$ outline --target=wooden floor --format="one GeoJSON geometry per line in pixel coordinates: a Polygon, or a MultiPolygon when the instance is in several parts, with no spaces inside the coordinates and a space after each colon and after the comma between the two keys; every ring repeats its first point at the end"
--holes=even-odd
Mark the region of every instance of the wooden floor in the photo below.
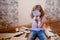
{"type": "Polygon", "coordinates": [[[27,38],[25,38],[25,35],[27,34],[24,34],[18,37],[13,37],[9,40],[27,40],[27,38]]]}
{"type": "MultiPolygon", "coordinates": [[[[13,37],[9,40],[27,40],[27,38],[25,38],[26,34],[26,33],[18,37],[13,37]]],[[[50,39],[51,38],[47,39],[50,40],[50,39]]]]}
{"type": "MultiPolygon", "coordinates": [[[[26,35],[26,33],[25,33],[22,35],[13,37],[5,39],[0,39],[1,40],[27,40],[26,35]]],[[[48,40],[51,40],[49,37],[48,40]]],[[[13,34],[12,33],[12,35],[13,35],[13,34]]]]}
{"type": "MultiPolygon", "coordinates": [[[[18,36],[15,36],[11,37],[10,38],[8,34],[8,37],[5,38],[4,36],[4,38],[0,38],[0,40],[27,40],[27,38],[25,38],[26,33],[23,34],[18,36]]],[[[11,36],[14,34],[12,34],[10,35],[11,36]]]]}

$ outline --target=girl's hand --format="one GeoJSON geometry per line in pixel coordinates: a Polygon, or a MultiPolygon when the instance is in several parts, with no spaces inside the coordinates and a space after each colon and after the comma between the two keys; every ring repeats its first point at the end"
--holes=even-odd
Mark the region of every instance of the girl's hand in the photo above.
{"type": "Polygon", "coordinates": [[[37,20],[40,21],[41,21],[41,19],[38,15],[37,20]]]}
{"type": "Polygon", "coordinates": [[[40,17],[39,16],[37,17],[38,21],[38,27],[42,27],[42,21],[40,17]]]}
{"type": "Polygon", "coordinates": [[[32,21],[34,22],[32,24],[36,27],[38,27],[38,23],[37,25],[36,21],[32,21]]]}
{"type": "Polygon", "coordinates": [[[37,17],[32,18],[35,20],[36,18],[37,17]]]}
{"type": "Polygon", "coordinates": [[[38,23],[38,27],[42,27],[42,22],[40,20],[38,23]]]}
{"type": "Polygon", "coordinates": [[[35,20],[33,21],[38,21],[37,17],[32,18],[35,20]]]}

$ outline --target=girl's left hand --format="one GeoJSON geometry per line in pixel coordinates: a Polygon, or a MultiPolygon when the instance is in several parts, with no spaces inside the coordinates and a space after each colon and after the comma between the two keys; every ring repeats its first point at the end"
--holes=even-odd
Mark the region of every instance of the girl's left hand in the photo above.
{"type": "Polygon", "coordinates": [[[37,20],[40,21],[41,21],[41,19],[38,15],[37,20]]]}

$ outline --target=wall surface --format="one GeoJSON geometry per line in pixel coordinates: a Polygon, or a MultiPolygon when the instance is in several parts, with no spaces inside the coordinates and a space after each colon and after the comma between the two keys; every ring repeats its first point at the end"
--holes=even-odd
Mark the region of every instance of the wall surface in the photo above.
{"type": "Polygon", "coordinates": [[[47,16],[53,20],[59,20],[60,18],[60,0],[46,0],[45,3],[45,11],[47,12],[47,16]]]}
{"type": "Polygon", "coordinates": [[[0,0],[0,26],[17,26],[18,24],[18,1],[16,0],[0,0]]]}
{"type": "Polygon", "coordinates": [[[20,25],[18,26],[23,25],[30,24],[31,23],[31,19],[30,14],[32,10],[33,7],[37,4],[41,5],[42,7],[46,13],[47,17],[53,19],[53,20],[60,19],[60,1],[58,0],[0,0],[0,26],[15,26],[20,25]]]}

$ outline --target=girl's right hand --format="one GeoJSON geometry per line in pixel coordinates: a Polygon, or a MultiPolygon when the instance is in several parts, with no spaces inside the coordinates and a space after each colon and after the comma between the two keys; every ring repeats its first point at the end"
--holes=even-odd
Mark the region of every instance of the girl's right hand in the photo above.
{"type": "Polygon", "coordinates": [[[36,18],[37,17],[32,18],[35,20],[36,18]]]}
{"type": "Polygon", "coordinates": [[[38,25],[36,22],[36,17],[34,17],[32,23],[36,28],[38,25]]]}
{"type": "Polygon", "coordinates": [[[34,22],[32,24],[36,27],[39,25],[35,22],[37,21],[33,21],[34,22]]]}

